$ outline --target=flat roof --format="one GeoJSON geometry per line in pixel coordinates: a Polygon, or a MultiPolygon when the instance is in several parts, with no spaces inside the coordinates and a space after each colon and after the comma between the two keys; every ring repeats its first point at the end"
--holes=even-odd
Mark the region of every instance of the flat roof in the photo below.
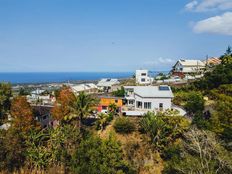
{"type": "Polygon", "coordinates": [[[124,86],[125,89],[133,89],[135,94],[144,98],[173,98],[174,96],[170,87],[166,85],[163,85],[159,86],[124,86]]]}

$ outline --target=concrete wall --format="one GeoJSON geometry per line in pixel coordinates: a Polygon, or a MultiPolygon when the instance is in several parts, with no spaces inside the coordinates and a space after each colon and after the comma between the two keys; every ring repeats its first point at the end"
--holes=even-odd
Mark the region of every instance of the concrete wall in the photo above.
{"type": "Polygon", "coordinates": [[[172,101],[171,103],[171,98],[142,98],[136,95],[135,96],[135,108],[138,109],[137,106],[137,101],[141,101],[143,104],[142,109],[144,109],[144,102],[151,102],[151,110],[159,110],[159,104],[162,103],[163,103],[163,110],[170,109],[171,109],[172,101]]]}
{"type": "Polygon", "coordinates": [[[148,75],[148,70],[136,70],[136,83],[141,84],[149,84],[153,81],[152,78],[151,79],[148,75]]]}

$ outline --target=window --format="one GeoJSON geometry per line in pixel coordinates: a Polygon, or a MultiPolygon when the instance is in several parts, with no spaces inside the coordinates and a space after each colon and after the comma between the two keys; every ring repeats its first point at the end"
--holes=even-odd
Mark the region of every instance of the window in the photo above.
{"type": "Polygon", "coordinates": [[[142,108],[142,102],[138,101],[136,103],[136,107],[138,108],[142,108]]]}
{"type": "Polygon", "coordinates": [[[107,106],[102,106],[102,110],[107,110],[107,106]]]}
{"type": "Polygon", "coordinates": [[[115,103],[118,103],[118,100],[116,98],[115,103]]]}
{"type": "Polygon", "coordinates": [[[47,118],[46,114],[44,117],[43,115],[43,120],[47,119],[47,118]]]}
{"type": "Polygon", "coordinates": [[[143,78],[142,77],[141,82],[145,82],[145,78],[143,78]]]}
{"type": "Polygon", "coordinates": [[[162,111],[163,109],[163,103],[159,103],[159,110],[162,111]]]}
{"type": "Polygon", "coordinates": [[[141,76],[146,76],[146,73],[141,73],[141,76]]]}
{"type": "Polygon", "coordinates": [[[151,109],[151,102],[144,102],[144,109],[151,109]]]}

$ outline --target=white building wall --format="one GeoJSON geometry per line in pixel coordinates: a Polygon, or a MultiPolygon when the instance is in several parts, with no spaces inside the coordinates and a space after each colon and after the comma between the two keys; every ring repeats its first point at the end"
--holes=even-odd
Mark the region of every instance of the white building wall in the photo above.
{"type": "Polygon", "coordinates": [[[152,78],[151,79],[148,75],[148,70],[136,70],[136,83],[141,84],[149,84],[153,81],[152,78]]]}
{"type": "Polygon", "coordinates": [[[171,109],[172,101],[171,103],[171,98],[142,98],[139,96],[135,95],[135,108],[138,109],[137,106],[137,101],[141,101],[143,104],[142,109],[144,109],[144,102],[151,102],[151,110],[159,110],[159,104],[162,103],[163,103],[163,110],[171,109]]]}

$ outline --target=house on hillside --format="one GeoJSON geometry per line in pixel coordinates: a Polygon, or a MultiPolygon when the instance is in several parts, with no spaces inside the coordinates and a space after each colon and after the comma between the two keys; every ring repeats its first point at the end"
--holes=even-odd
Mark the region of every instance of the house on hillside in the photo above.
{"type": "Polygon", "coordinates": [[[59,123],[58,122],[52,119],[51,115],[51,111],[53,107],[54,106],[48,106],[36,105],[32,105],[32,109],[37,121],[41,124],[42,128],[54,127],[55,126],[59,123]]]}
{"type": "Polygon", "coordinates": [[[118,79],[102,79],[98,82],[97,86],[99,89],[105,92],[111,92],[116,90],[120,87],[118,86],[120,83],[118,79]]]}
{"type": "Polygon", "coordinates": [[[123,111],[125,115],[142,115],[147,112],[150,111],[155,111],[153,112],[160,111],[164,111],[168,109],[171,109],[172,105],[172,98],[174,97],[172,91],[170,87],[166,85],[162,85],[158,86],[124,86],[125,92],[126,107],[126,111],[123,111]]]}
{"type": "Polygon", "coordinates": [[[117,107],[117,112],[121,112],[121,111],[123,104],[123,98],[110,96],[98,96],[98,97],[100,100],[98,108],[98,112],[100,112],[107,113],[109,108],[110,104],[115,104],[117,107]]]}
{"type": "Polygon", "coordinates": [[[136,70],[136,74],[135,75],[136,79],[136,83],[139,84],[143,85],[147,85],[152,83],[154,79],[150,77],[149,76],[148,70],[136,70]]]}
{"type": "Polygon", "coordinates": [[[187,74],[199,74],[203,73],[203,72],[205,69],[205,65],[202,61],[198,60],[186,60],[180,59],[182,60],[178,60],[175,65],[174,65],[172,70],[172,74],[175,75],[182,77],[186,76],[184,75],[187,74]]]}
{"type": "Polygon", "coordinates": [[[88,94],[93,94],[98,92],[98,88],[95,84],[91,83],[86,83],[88,84],[80,84],[71,86],[72,91],[76,94],[81,93],[79,92],[84,92],[88,94]]]}
{"type": "Polygon", "coordinates": [[[205,66],[210,68],[215,66],[221,64],[221,59],[216,57],[211,57],[213,58],[209,58],[206,60],[202,62],[205,64],[205,66]]]}

